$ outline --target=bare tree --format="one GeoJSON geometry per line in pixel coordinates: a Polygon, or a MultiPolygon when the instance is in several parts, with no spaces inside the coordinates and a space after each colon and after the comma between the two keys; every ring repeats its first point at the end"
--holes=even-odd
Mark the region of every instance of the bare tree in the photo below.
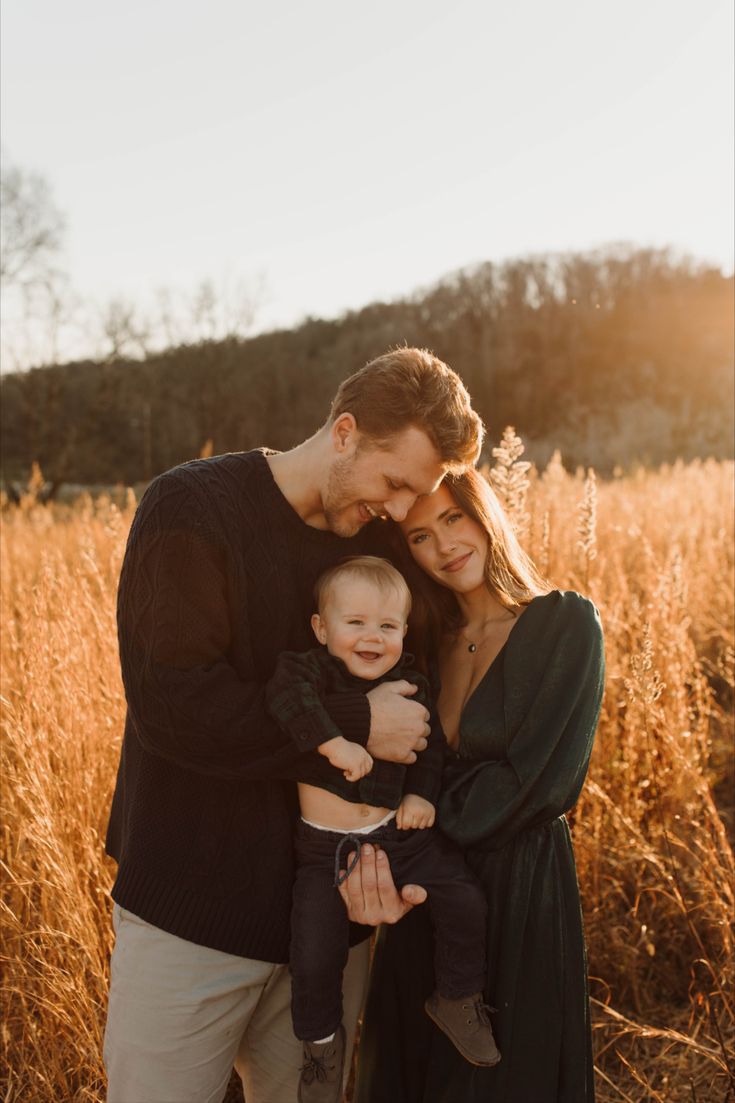
{"type": "Polygon", "coordinates": [[[190,291],[174,287],[159,288],[153,301],[145,308],[121,296],[108,300],[88,328],[97,358],[111,361],[126,357],[143,359],[160,349],[222,341],[232,338],[244,339],[252,330],[259,307],[265,295],[265,277],[261,275],[247,280],[242,278],[234,282],[224,279],[218,285],[211,279],[204,279],[190,291]]]}
{"type": "Polygon", "coordinates": [[[236,338],[244,339],[251,333],[258,313],[266,297],[266,278],[261,273],[248,279],[242,278],[234,280],[224,277],[217,284],[210,278],[203,280],[190,292],[174,288],[158,289],[156,307],[151,316],[151,330],[170,347],[236,338]]]}
{"type": "Polygon", "coordinates": [[[133,303],[122,298],[116,298],[109,301],[102,311],[100,319],[101,337],[101,352],[106,359],[115,360],[127,356],[138,358],[145,358],[151,350],[150,345],[151,337],[149,321],[133,303]]]}
{"type": "Polygon", "coordinates": [[[3,367],[12,370],[57,361],[62,344],[67,344],[80,308],[60,263],[65,219],[54,203],[50,187],[41,175],[18,168],[4,157],[0,173],[0,280],[3,314],[2,357],[3,367]]]}
{"type": "Polygon", "coordinates": [[[54,203],[48,183],[41,175],[28,172],[6,162],[4,157],[0,173],[0,279],[5,286],[20,286],[27,289],[46,285],[55,272],[65,224],[63,216],[54,203]]]}
{"type": "Polygon", "coordinates": [[[0,178],[1,235],[0,273],[3,297],[2,369],[12,371],[55,363],[68,357],[94,357],[108,362],[128,357],[142,360],[161,348],[202,344],[248,337],[265,296],[265,278],[262,274],[246,279],[202,280],[193,290],[161,289],[152,303],[141,305],[119,295],[104,303],[84,302],[74,292],[60,262],[66,220],[55,204],[49,184],[41,175],[20,168],[4,158],[0,178]]]}

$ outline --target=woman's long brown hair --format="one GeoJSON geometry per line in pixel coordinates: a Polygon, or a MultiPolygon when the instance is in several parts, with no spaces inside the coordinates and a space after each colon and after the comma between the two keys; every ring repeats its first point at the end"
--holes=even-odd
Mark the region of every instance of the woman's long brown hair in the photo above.
{"type": "MultiPolygon", "coordinates": [[[[529,604],[533,598],[550,590],[550,584],[541,577],[531,559],[521,547],[509,521],[497,497],[486,479],[476,469],[469,469],[460,475],[446,475],[443,482],[459,508],[488,534],[488,553],[485,566],[485,582],[489,592],[504,606],[510,609],[529,604]]],[[[397,564],[406,578],[413,596],[413,604],[406,646],[414,653],[421,668],[426,670],[431,657],[437,655],[441,638],[447,633],[457,632],[465,624],[459,605],[453,592],[437,583],[422,571],[414,561],[404,537],[396,524],[391,534],[397,564]]]]}

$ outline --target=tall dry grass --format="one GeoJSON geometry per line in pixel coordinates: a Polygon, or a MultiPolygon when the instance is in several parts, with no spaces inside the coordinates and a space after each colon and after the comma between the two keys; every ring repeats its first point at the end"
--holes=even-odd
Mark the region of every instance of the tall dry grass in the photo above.
{"type": "MultiPolygon", "coordinates": [[[[733,573],[732,464],[710,461],[636,473],[599,483],[590,472],[566,473],[556,458],[542,474],[524,469],[518,445],[508,433],[495,458],[495,482],[527,546],[556,586],[586,591],[601,609],[606,635],[608,682],[590,778],[572,817],[588,935],[599,1100],[604,1103],[656,1101],[710,1103],[735,1097],[733,1089],[733,861],[726,826],[733,827],[730,713],[733,689],[733,573]]],[[[4,870],[2,1027],[4,1103],[102,1100],[104,1083],[101,1055],[110,933],[108,891],[114,873],[102,850],[123,721],[123,704],[117,663],[113,597],[133,504],[84,499],[74,508],[34,506],[32,494],[21,509],[5,510],[2,535],[3,861],[4,870]]]]}

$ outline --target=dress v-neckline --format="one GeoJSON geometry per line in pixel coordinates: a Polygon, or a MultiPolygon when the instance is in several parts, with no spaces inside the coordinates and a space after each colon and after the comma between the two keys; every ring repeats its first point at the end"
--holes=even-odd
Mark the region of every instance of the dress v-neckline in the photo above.
{"type": "MultiPolygon", "coordinates": [[[[457,755],[462,742],[462,730],[464,718],[469,707],[505,653],[521,622],[529,616],[532,606],[553,594],[558,594],[559,590],[551,590],[547,592],[536,595],[527,605],[524,612],[517,620],[509,632],[506,639],[481,676],[474,688],[466,699],[459,713],[457,725],[457,743],[456,747],[446,740],[448,748],[457,755]]],[[[439,688],[441,685],[441,678],[439,674],[439,688]]]]}
{"type": "Polygon", "coordinates": [[[468,706],[500,659],[504,652],[513,633],[518,626],[516,623],[509,633],[507,638],[480,677],[478,681],[466,699],[460,711],[460,727],[462,718],[468,706]]]}
{"type": "Polygon", "coordinates": [[[539,594],[530,601],[509,632],[504,642],[481,676],[474,688],[466,699],[459,714],[458,734],[461,738],[462,719],[471,702],[480,689],[495,666],[503,655],[520,624],[528,615],[534,604],[548,594],[539,594]]]}

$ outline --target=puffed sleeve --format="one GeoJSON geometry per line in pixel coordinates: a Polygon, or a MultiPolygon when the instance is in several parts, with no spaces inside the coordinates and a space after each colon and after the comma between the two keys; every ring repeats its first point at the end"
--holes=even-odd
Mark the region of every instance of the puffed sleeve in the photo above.
{"type": "Polygon", "coordinates": [[[503,846],[517,833],[558,817],[577,801],[587,770],[602,699],[604,675],[604,657],[601,624],[596,608],[590,601],[573,592],[557,592],[538,599],[544,606],[524,614],[532,619],[514,628],[502,659],[507,759],[484,761],[460,758],[446,765],[439,807],[439,827],[462,848],[480,844],[492,849],[503,846]]]}

